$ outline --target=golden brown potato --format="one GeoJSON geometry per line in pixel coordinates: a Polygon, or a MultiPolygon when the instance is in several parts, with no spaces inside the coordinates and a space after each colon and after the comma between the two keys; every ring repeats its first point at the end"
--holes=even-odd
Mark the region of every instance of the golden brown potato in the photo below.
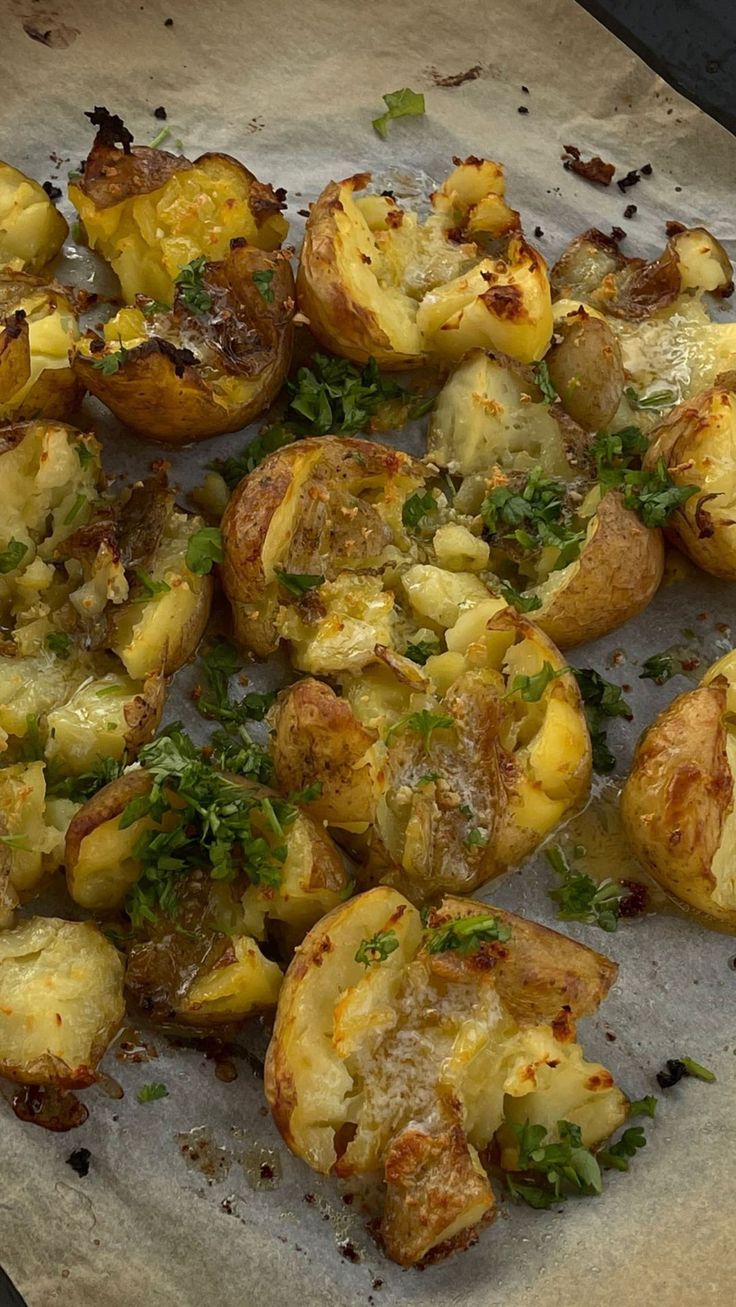
{"type": "Polygon", "coordinates": [[[736,772],[736,746],[732,722],[736,704],[736,659],[730,653],[710,668],[700,687],[681,695],[655,719],[640,741],[621,798],[621,811],[625,832],[637,857],[667,892],[717,925],[736,930],[736,823],[734,817],[734,776],[736,772]]]}
{"type": "Polygon", "coordinates": [[[0,404],[4,404],[21,389],[30,376],[31,364],[28,325],[24,310],[18,310],[8,315],[4,323],[0,324],[0,404]]]}
{"type": "Polygon", "coordinates": [[[0,161],[0,268],[9,267],[16,271],[37,273],[56,256],[68,234],[68,225],[40,184],[9,164],[0,161]]]}
{"type": "Polygon", "coordinates": [[[622,254],[616,237],[607,235],[596,229],[590,229],[572,241],[552,269],[550,279],[554,298],[574,298],[582,300],[609,315],[634,321],[642,319],[671,305],[682,292],[690,291],[728,296],[733,292],[733,270],[729,257],[721,244],[702,227],[687,229],[678,224],[668,225],[668,241],[662,254],[649,262],[622,254]]]}
{"type": "Polygon", "coordinates": [[[397,884],[416,901],[439,891],[468,891],[528,856],[550,830],[586,796],[590,777],[590,743],[575,682],[554,645],[538,629],[496,599],[460,614],[446,635],[447,651],[429,657],[422,671],[399,654],[344,680],[342,701],[325,684],[303,680],[283,690],[271,715],[273,756],[278,780],[287,791],[321,781],[322,794],[309,806],[365,866],[364,878],[397,884]]]}
{"type": "Polygon", "coordinates": [[[242,646],[261,657],[274,650],[282,637],[299,646],[317,633],[316,623],[321,617],[320,634],[330,642],[329,656],[333,670],[358,665],[372,657],[378,639],[377,626],[386,643],[392,603],[376,573],[409,552],[410,542],[401,518],[405,500],[422,487],[429,474],[420,462],[390,447],[348,438],[322,438],[300,441],[267,457],[235,490],[222,521],[224,559],[220,575],[233,611],[235,637],[242,646]],[[279,577],[322,578],[327,583],[295,595],[279,577]],[[298,621],[302,613],[309,630],[298,621]]]}
{"type": "Polygon", "coordinates": [[[74,415],[84,395],[84,386],[71,370],[70,357],[79,334],[76,314],[68,292],[57,284],[29,274],[0,270],[0,320],[4,320],[7,335],[9,320],[17,324],[20,312],[25,315],[27,334],[23,328],[14,347],[15,364],[19,369],[19,385],[13,390],[0,385],[0,421],[20,421],[26,418],[67,421],[74,415]]]}
{"type": "Polygon", "coordinates": [[[138,293],[171,305],[174,294],[174,282],[182,267],[203,256],[214,261],[225,258],[233,238],[243,238],[260,249],[273,250],[281,244],[289,228],[282,214],[286,194],[258,181],[244,165],[227,155],[207,152],[193,162],[160,149],[132,145],[132,137],[118,117],[101,108],[88,115],[98,131],[81,177],[69,183],[69,198],[78,210],[90,247],[110,263],[120,281],[124,299],[131,304],[138,293]]]}
{"type": "Polygon", "coordinates": [[[667,536],[699,566],[713,575],[727,579],[736,579],[736,526],[733,518],[736,507],[736,371],[723,376],[711,389],[680,405],[653,430],[651,443],[644,460],[644,467],[654,469],[662,459],[675,485],[696,487],[697,491],[672,513],[665,528],[667,536]]]}
{"type": "Polygon", "coordinates": [[[222,262],[204,262],[196,275],[197,293],[194,300],[183,280],[176,283],[173,310],[139,296],[135,308],[124,308],[104,327],[104,342],[92,331],[78,343],[73,370],[90,392],[105,403],[119,419],[143,436],[172,444],[184,444],[242,428],[261,414],[276,397],[290,365],[293,335],[294,281],[286,252],[267,253],[236,240],[222,262]]]}
{"type": "Polygon", "coordinates": [[[117,952],[93,923],[70,922],[51,917],[32,917],[11,930],[0,931],[0,1074],[22,1084],[51,1084],[65,1088],[81,1088],[95,1081],[97,1065],[123,1019],[123,965],[117,952]]]}
{"type": "Polygon", "coordinates": [[[504,1136],[505,1122],[522,1119],[555,1130],[562,1119],[579,1125],[585,1147],[596,1147],[625,1120],[628,1103],[606,1068],[586,1062],[575,1039],[575,1019],[596,1009],[616,975],[615,965],[591,951],[533,923],[472,900],[445,899],[423,928],[418,911],[395,891],[381,886],[341,905],[315,926],[297,952],[284,980],[266,1065],[265,1090],[277,1124],[290,1149],[317,1171],[345,1177],[364,1175],[385,1183],[381,1237],[388,1255],[403,1266],[436,1259],[473,1242],[479,1225],[494,1216],[494,1194],[478,1155],[498,1139],[502,1168],[514,1169],[519,1160],[504,1136]]]}
{"type": "Polygon", "coordinates": [[[45,872],[60,863],[64,840],[63,832],[54,825],[47,812],[46,803],[46,780],[43,761],[16,763],[0,767],[0,831],[11,840],[3,845],[2,851],[4,868],[7,872],[6,883],[13,891],[17,901],[23,901],[32,896],[45,872]]]}
{"type": "Polygon", "coordinates": [[[394,369],[419,366],[426,357],[454,361],[475,346],[497,349],[526,363],[542,356],[549,342],[553,323],[545,261],[524,239],[518,227],[518,215],[505,204],[503,170],[492,161],[470,158],[459,164],[431,198],[432,212],[424,222],[389,197],[371,194],[355,198],[370,182],[370,174],[359,174],[328,186],[311,207],[301,254],[297,286],[300,305],[318,339],[329,349],[362,364],[373,357],[381,368],[394,369]],[[502,243],[499,256],[483,254],[488,239],[502,243]]]}

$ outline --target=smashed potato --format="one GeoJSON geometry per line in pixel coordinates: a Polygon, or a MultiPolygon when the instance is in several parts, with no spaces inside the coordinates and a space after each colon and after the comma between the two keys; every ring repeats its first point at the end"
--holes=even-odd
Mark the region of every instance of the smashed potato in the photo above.
{"type": "Polygon", "coordinates": [[[9,164],[0,160],[0,267],[28,273],[39,273],[58,253],[68,234],[68,225],[40,184],[9,164]]]}
{"type": "Polygon", "coordinates": [[[382,886],[337,908],[314,927],[298,950],[284,980],[266,1066],[265,1088],[274,1118],[290,1149],[321,1174],[370,1176],[384,1183],[381,1239],[389,1257],[405,1266],[436,1259],[472,1244],[479,1228],[495,1216],[495,1195],[479,1154],[498,1142],[502,1170],[519,1165],[509,1121],[540,1123],[555,1129],[560,1118],[580,1126],[584,1147],[597,1147],[624,1121],[629,1104],[605,1067],[585,1061],[575,1038],[575,1020],[596,1010],[616,975],[615,965],[590,950],[536,924],[472,900],[445,899],[423,928],[419,913],[398,893],[382,886]],[[475,936],[455,934],[481,923],[475,936]]]}
{"type": "Polygon", "coordinates": [[[736,740],[733,723],[736,706],[736,655],[728,653],[708,670],[700,686],[677,697],[652,723],[641,738],[621,798],[621,814],[627,838],[640,861],[666,891],[716,925],[736,930],[736,825],[734,797],[736,770],[736,740]]]}
{"type": "Polygon", "coordinates": [[[79,335],[77,318],[68,292],[55,283],[47,283],[43,278],[6,270],[0,273],[0,324],[3,328],[0,338],[0,421],[20,421],[26,418],[70,420],[84,396],[84,384],[73,374],[70,358],[79,335]],[[6,356],[6,373],[2,367],[2,355],[6,356]]]}
{"type": "Polygon", "coordinates": [[[69,198],[78,211],[90,247],[108,261],[119,278],[124,299],[131,304],[139,293],[168,305],[173,303],[175,280],[184,266],[203,256],[212,261],[226,258],[232,239],[243,238],[258,249],[273,250],[281,244],[289,228],[280,211],[285,207],[285,193],[258,181],[244,165],[227,155],[207,152],[193,162],[163,150],[132,144],[133,139],[119,117],[97,107],[88,117],[99,128],[81,177],[69,183],[69,198]]]}
{"type": "Polygon", "coordinates": [[[297,285],[300,305],[319,341],[332,351],[363,364],[373,357],[383,369],[418,367],[425,359],[456,360],[475,345],[499,350],[525,363],[541,357],[551,339],[552,321],[549,284],[544,258],[523,239],[517,213],[506,206],[503,171],[497,163],[470,157],[457,165],[431,198],[432,212],[424,222],[388,195],[358,195],[370,182],[370,174],[359,174],[328,186],[311,208],[301,253],[297,285]]]}
{"type": "Polygon", "coordinates": [[[343,699],[325,684],[305,679],[283,690],[271,714],[272,752],[277,776],[284,790],[299,790],[318,780],[322,793],[308,805],[365,866],[365,878],[397,884],[417,901],[439,891],[468,891],[524,859],[587,793],[591,768],[590,744],[577,686],[554,645],[536,628],[498,600],[490,600],[461,614],[446,634],[447,651],[429,657],[423,670],[397,654],[343,682],[343,699]]]}
{"type": "Polygon", "coordinates": [[[698,490],[672,513],[665,528],[667,536],[707,573],[727,579],[736,579],[736,525],[733,517],[736,506],[736,374],[736,370],[718,379],[715,386],[674,409],[652,432],[651,443],[644,460],[645,468],[654,468],[663,459],[675,486],[695,486],[698,490]]]}
{"type": "Polygon", "coordinates": [[[95,1081],[97,1065],[123,1018],[123,966],[119,954],[93,923],[70,922],[51,917],[33,917],[10,930],[0,931],[0,1075],[24,1084],[51,1084],[64,1088],[81,1088],[95,1081]]]}
{"type": "Polygon", "coordinates": [[[240,429],[260,415],[277,395],[290,365],[293,333],[294,281],[286,253],[268,254],[237,239],[221,262],[206,262],[196,274],[196,295],[183,279],[176,280],[173,309],[138,295],[135,308],[124,308],[104,326],[104,339],[91,332],[79,342],[73,370],[86,387],[135,432],[166,443],[181,444],[240,429]]]}

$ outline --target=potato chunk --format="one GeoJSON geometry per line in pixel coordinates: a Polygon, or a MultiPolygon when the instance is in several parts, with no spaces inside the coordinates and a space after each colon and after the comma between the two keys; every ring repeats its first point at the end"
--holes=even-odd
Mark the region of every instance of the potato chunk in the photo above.
{"type": "Polygon", "coordinates": [[[0,161],[0,267],[6,266],[24,272],[37,273],[56,256],[68,233],[68,225],[40,184],[9,164],[0,161]]]}
{"type": "Polygon", "coordinates": [[[34,917],[7,931],[0,932],[0,1073],[22,1084],[52,1084],[67,1088],[82,1087],[95,1081],[97,1065],[123,1017],[123,966],[117,951],[93,924],[34,917]]]}

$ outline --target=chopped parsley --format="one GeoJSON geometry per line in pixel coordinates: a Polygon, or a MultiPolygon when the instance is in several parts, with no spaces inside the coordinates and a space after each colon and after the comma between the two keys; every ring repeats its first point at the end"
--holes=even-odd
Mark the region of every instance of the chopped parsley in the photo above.
{"type": "Polygon", "coordinates": [[[530,1173],[534,1183],[518,1181],[508,1173],[506,1177],[509,1193],[514,1198],[520,1198],[530,1206],[541,1209],[549,1208],[572,1194],[591,1196],[602,1192],[602,1178],[599,1164],[592,1152],[583,1146],[580,1126],[560,1119],[557,1123],[558,1141],[545,1142],[548,1132],[543,1125],[510,1123],[518,1142],[518,1165],[521,1172],[530,1173]]]}
{"type": "Polygon", "coordinates": [[[63,525],[71,525],[88,502],[86,495],[80,493],[76,497],[71,507],[63,520],[63,525]]]}
{"type": "Polygon", "coordinates": [[[480,913],[454,919],[449,922],[427,928],[425,932],[425,946],[428,953],[433,954],[448,951],[455,951],[462,957],[478,950],[482,943],[494,941],[504,942],[511,938],[511,927],[501,922],[491,913],[480,913]]]}
{"type": "Polygon", "coordinates": [[[409,530],[417,528],[425,516],[435,510],[437,506],[435,498],[431,491],[417,492],[405,500],[402,510],[402,522],[409,530]]]}
{"type": "Polygon", "coordinates": [[[483,830],[474,826],[469,832],[463,843],[468,847],[485,847],[489,841],[489,835],[483,830]]]}
{"type": "Polygon", "coordinates": [[[535,555],[546,549],[555,549],[557,554],[551,571],[565,568],[579,556],[581,546],[587,534],[587,525],[577,526],[574,515],[566,500],[566,488],[559,479],[544,477],[541,467],[537,467],[531,471],[523,487],[515,489],[505,485],[494,486],[481,505],[480,513],[488,533],[522,556],[535,555]]]}
{"type": "Polygon", "coordinates": [[[213,565],[222,562],[223,556],[222,533],[218,527],[202,527],[195,532],[188,541],[185,558],[186,564],[190,571],[199,575],[205,575],[211,572],[213,565]]]}
{"type": "Polygon", "coordinates": [[[0,843],[4,844],[12,849],[17,849],[21,851],[30,851],[29,838],[26,834],[19,833],[15,834],[0,834],[0,843]]]}
{"type": "Polygon", "coordinates": [[[107,757],[95,760],[86,772],[76,776],[66,776],[52,780],[47,787],[49,797],[66,798],[78,803],[82,803],[91,797],[106,785],[121,776],[126,763],[107,757]]]}
{"type": "Polygon", "coordinates": [[[156,580],[153,578],[141,568],[135,568],[134,573],[142,592],[136,598],[135,602],[145,602],[159,595],[170,591],[171,587],[165,580],[156,580]]]}
{"type": "Polygon", "coordinates": [[[515,694],[519,694],[520,698],[527,702],[539,702],[550,683],[571,669],[566,666],[556,669],[545,659],[541,670],[535,674],[518,674],[513,677],[510,688],[506,696],[507,698],[515,694]]]}
{"type": "Polygon", "coordinates": [[[203,283],[203,276],[206,260],[203,255],[182,267],[175,281],[178,301],[193,313],[202,314],[211,310],[213,305],[212,297],[205,289],[203,283]]]}
{"type": "Polygon", "coordinates": [[[290,802],[300,805],[309,803],[320,797],[323,792],[323,786],[321,782],[313,782],[300,790],[290,792],[288,796],[290,802]]]}
{"type": "Polygon", "coordinates": [[[405,651],[405,656],[419,665],[423,665],[427,662],[428,658],[437,654],[440,647],[438,637],[432,637],[413,642],[408,644],[405,651]]]}
{"type": "Polygon", "coordinates": [[[629,1161],[636,1155],[637,1151],[646,1146],[647,1141],[642,1126],[635,1126],[626,1129],[618,1141],[605,1150],[601,1150],[598,1154],[599,1165],[607,1169],[615,1169],[621,1171],[629,1171],[629,1161]]]}
{"type": "Polygon", "coordinates": [[[5,549],[0,552],[0,574],[7,574],[15,569],[20,563],[25,556],[28,550],[28,546],[12,537],[5,549]]]}
{"type": "Polygon", "coordinates": [[[418,93],[408,88],[404,88],[384,94],[382,98],[386,106],[385,111],[372,121],[373,128],[382,139],[386,139],[390,122],[395,119],[406,116],[420,116],[425,114],[425,99],[423,93],[418,93]]]}
{"type": "Polygon", "coordinates": [[[628,720],[632,719],[632,712],[627,702],[623,699],[621,688],[606,679],[593,669],[584,669],[572,668],[581,694],[592,745],[593,767],[598,773],[607,773],[613,770],[616,760],[607,743],[607,719],[622,717],[628,720]]]}
{"type": "Polygon", "coordinates": [[[163,1083],[158,1082],[154,1082],[143,1085],[137,1094],[137,1099],[139,1103],[143,1104],[155,1101],[169,1096],[169,1091],[163,1083]]]}
{"type": "Polygon", "coordinates": [[[499,587],[501,596],[509,605],[515,607],[521,614],[537,610],[543,605],[540,596],[522,593],[516,590],[509,582],[501,581],[499,587]]]}
{"type": "Polygon", "coordinates": [[[320,574],[295,574],[273,569],[281,585],[291,594],[298,597],[302,596],[312,589],[319,587],[325,582],[325,576],[320,574]]]}
{"type": "Polygon", "coordinates": [[[625,507],[636,512],[646,527],[656,528],[664,525],[672,513],[698,491],[698,487],[691,485],[677,485],[672,481],[664,460],[660,457],[654,469],[643,470],[638,465],[649,444],[638,427],[629,427],[613,433],[599,433],[591,445],[591,453],[595,461],[598,481],[603,490],[620,489],[625,507]]]}
{"type": "Polygon", "coordinates": [[[559,397],[551,380],[547,361],[543,360],[534,365],[534,376],[538,386],[542,392],[545,402],[549,404],[555,403],[559,397]]]}
{"type": "Polygon", "coordinates": [[[249,692],[236,702],[229,697],[229,681],[242,667],[241,658],[236,648],[227,640],[221,639],[208,648],[202,656],[201,663],[207,688],[197,701],[197,707],[202,715],[228,726],[236,727],[249,720],[262,720],[276,699],[276,692],[249,692]]]}
{"type": "Polygon", "coordinates": [[[362,964],[367,968],[371,965],[385,961],[387,957],[399,947],[399,941],[393,928],[384,931],[380,931],[370,938],[363,939],[354,957],[355,961],[362,964]]]}
{"type": "Polygon", "coordinates": [[[294,432],[281,425],[274,425],[250,442],[241,455],[214,461],[207,466],[222,475],[229,489],[233,490],[240,481],[257,467],[268,455],[293,442],[296,438],[294,432]]]}
{"type": "Polygon", "coordinates": [[[653,1119],[656,1114],[657,1098],[653,1095],[646,1095],[642,1099],[629,1101],[629,1116],[645,1115],[653,1119]]]}
{"type": "Polygon", "coordinates": [[[440,773],[434,771],[430,771],[420,776],[417,782],[417,787],[421,787],[427,784],[434,782],[440,778],[440,773]]]}
{"type": "Polygon", "coordinates": [[[672,654],[660,653],[651,656],[643,662],[640,674],[640,679],[652,679],[655,683],[660,685],[664,684],[680,670],[675,667],[675,660],[672,654]]]}
{"type": "Polygon", "coordinates": [[[74,446],[81,468],[85,469],[96,460],[93,452],[83,440],[77,440],[74,446]]]}
{"type": "Polygon", "coordinates": [[[267,786],[274,782],[274,770],[272,761],[266,750],[251,738],[245,726],[240,724],[215,731],[207,747],[210,760],[217,769],[252,778],[267,786]]]}
{"type": "Polygon", "coordinates": [[[66,634],[62,632],[52,632],[47,635],[45,642],[46,647],[60,659],[65,660],[70,656],[72,642],[70,637],[66,634]]]}
{"type": "Polygon", "coordinates": [[[601,432],[596,435],[590,447],[590,452],[595,462],[597,475],[599,479],[615,471],[622,471],[631,467],[633,463],[639,463],[642,455],[648,450],[648,441],[638,427],[630,426],[611,433],[601,432]]]}
{"type": "Polygon", "coordinates": [[[127,350],[121,343],[118,349],[112,352],[105,352],[95,356],[90,356],[92,366],[106,376],[115,375],[126,362],[130,351],[127,350]]]}
{"type": "Polygon", "coordinates": [[[632,408],[640,410],[660,410],[675,405],[677,397],[672,389],[664,389],[646,394],[638,394],[633,387],[624,387],[624,393],[632,408]]]}
{"type": "Polygon", "coordinates": [[[452,728],[455,724],[454,718],[447,715],[433,713],[425,708],[419,711],[407,714],[401,718],[391,726],[385,736],[386,744],[396,734],[404,730],[410,730],[420,735],[425,751],[430,752],[431,737],[436,730],[452,728]]]}
{"type": "Polygon", "coordinates": [[[628,894],[627,887],[608,878],[598,883],[585,873],[571,866],[560,847],[555,846],[545,851],[547,860],[559,879],[557,887],[548,891],[549,897],[558,904],[557,919],[561,921],[577,921],[597,926],[608,933],[616,932],[618,926],[620,901],[628,894]]]}
{"type": "Polygon", "coordinates": [[[263,300],[268,303],[273,303],[275,299],[274,292],[271,285],[274,275],[274,269],[261,269],[255,271],[252,275],[252,279],[263,300]]]}
{"type": "Polygon", "coordinates": [[[688,1057],[684,1056],[676,1059],[668,1059],[663,1070],[657,1073],[656,1079],[661,1088],[666,1089],[672,1087],[685,1077],[693,1077],[709,1083],[715,1082],[716,1078],[715,1073],[688,1057]]]}

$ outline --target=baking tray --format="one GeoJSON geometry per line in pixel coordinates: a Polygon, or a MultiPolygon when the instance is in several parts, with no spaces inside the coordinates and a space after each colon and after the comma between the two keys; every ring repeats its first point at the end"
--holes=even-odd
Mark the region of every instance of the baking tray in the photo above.
{"type": "MultiPolygon", "coordinates": [[[[620,963],[620,978],[598,1017],[581,1025],[587,1053],[604,1061],[632,1096],[656,1091],[655,1074],[666,1058],[685,1052],[715,1069],[715,1085],[686,1081],[663,1096],[645,1148],[628,1175],[612,1175],[600,1199],[568,1204],[564,1216],[502,1205],[499,1217],[467,1254],[419,1274],[387,1263],[367,1233],[358,1203],[312,1173],[283,1147],[264,1107],[260,1071],[268,1030],[254,1022],[238,1040],[233,1081],[197,1047],[172,1047],[155,1035],[156,1060],[136,1064],[108,1054],[104,1068],[125,1090],[120,1100],[95,1087],[85,1093],[90,1119],[76,1132],[57,1136],[24,1124],[0,1101],[0,1259],[31,1307],[196,1306],[214,1296],[222,1307],[278,1307],[297,1298],[304,1307],[464,1303],[465,1307],[522,1307],[533,1302],[670,1307],[722,1303],[733,1296],[736,1138],[728,1124],[734,1104],[734,940],[671,912],[624,924],[614,936],[570,923],[566,933],[608,953],[620,963]],[[167,1083],[169,1097],[144,1107],[135,1100],[138,1087],[152,1078],[167,1083]],[[90,1173],[79,1178],[66,1161],[79,1146],[90,1149],[90,1173]]],[[[40,179],[61,180],[88,150],[91,135],[82,111],[100,103],[124,115],[139,140],[152,139],[159,126],[151,111],[164,104],[172,132],[191,157],[207,147],[232,151],[262,178],[289,189],[292,242],[300,239],[299,211],[333,178],[366,168],[408,191],[443,175],[453,154],[482,153],[506,163],[510,199],[549,258],[586,225],[624,225],[637,252],[656,252],[666,218],[710,224],[734,255],[736,146],[729,134],[677,95],[570,0],[469,2],[456,11],[431,3],[250,2],[68,3],[56,8],[27,0],[1,0],[0,59],[3,71],[0,154],[40,179]],[[560,167],[561,145],[570,142],[627,168],[652,163],[653,175],[626,196],[587,185],[560,167]],[[406,84],[427,93],[427,117],[396,123],[385,145],[370,130],[383,93],[406,84]],[[634,199],[636,220],[623,221],[623,208],[634,199]]],[[[626,686],[635,719],[609,728],[621,777],[640,729],[688,682],[676,678],[661,688],[638,678],[642,659],[686,638],[706,663],[727,647],[736,615],[733,587],[702,577],[664,587],[643,617],[573,656],[626,686]]],[[[489,900],[554,925],[548,869],[540,857],[485,890],[489,900]]],[[[140,476],[161,450],[128,435],[91,401],[82,416],[103,437],[105,465],[140,476]]],[[[199,481],[209,458],[241,448],[243,434],[167,455],[182,495],[199,481]]],[[[602,829],[615,813],[615,786],[608,784],[584,819],[615,876],[622,874],[620,845],[602,829]]],[[[192,715],[188,694],[195,672],[184,669],[170,698],[168,716],[192,715]]],[[[92,261],[71,251],[58,272],[89,285],[92,261]]],[[[277,684],[280,667],[253,668],[258,688],[277,684]]]]}

